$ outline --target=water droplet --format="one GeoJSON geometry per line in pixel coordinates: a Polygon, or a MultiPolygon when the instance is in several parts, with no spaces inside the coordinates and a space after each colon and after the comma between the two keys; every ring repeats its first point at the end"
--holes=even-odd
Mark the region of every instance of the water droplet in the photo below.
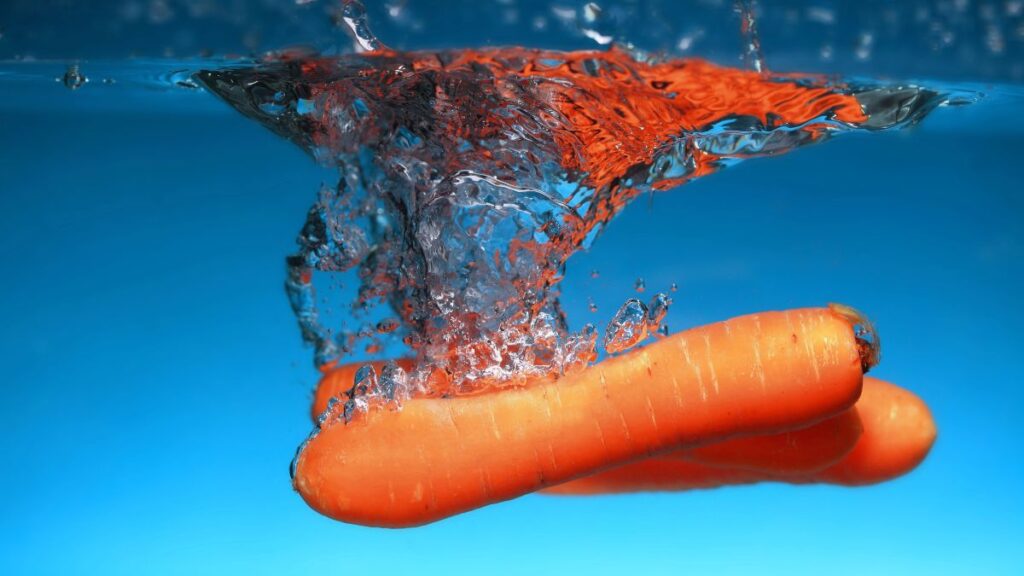
{"type": "Polygon", "coordinates": [[[71,64],[68,68],[61,80],[64,86],[71,90],[77,90],[89,81],[81,72],[77,64],[71,64]]]}
{"type": "Polygon", "coordinates": [[[667,324],[662,324],[658,330],[656,334],[660,337],[667,337],[669,334],[669,328],[667,324]]]}
{"type": "Polygon", "coordinates": [[[646,338],[648,334],[647,308],[639,299],[631,298],[622,305],[608,325],[605,332],[604,347],[610,353],[617,353],[631,348],[646,338]]]}
{"type": "Polygon", "coordinates": [[[594,302],[592,298],[588,298],[588,308],[591,313],[596,313],[598,310],[598,308],[595,302],[594,302]]]}
{"type": "Polygon", "coordinates": [[[590,277],[594,279],[599,278],[600,274],[598,270],[597,269],[593,269],[590,274],[590,277]]]}
{"type": "Polygon", "coordinates": [[[641,277],[636,279],[634,288],[636,292],[641,293],[645,291],[646,287],[646,282],[644,278],[641,277]]]}
{"type": "Polygon", "coordinates": [[[672,282],[670,286],[670,291],[675,292],[677,292],[679,288],[677,283],[676,282],[672,282]]]}

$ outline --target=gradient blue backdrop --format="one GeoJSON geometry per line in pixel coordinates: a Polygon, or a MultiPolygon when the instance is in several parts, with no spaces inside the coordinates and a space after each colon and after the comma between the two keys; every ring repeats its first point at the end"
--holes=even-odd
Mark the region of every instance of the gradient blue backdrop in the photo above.
{"type": "Polygon", "coordinates": [[[414,530],[390,531],[337,524],[310,511],[290,489],[287,468],[295,447],[308,432],[309,391],[316,378],[283,294],[283,261],[320,181],[330,177],[291,146],[202,94],[108,98],[94,85],[75,93],[45,87],[26,97],[0,93],[0,463],[0,573],[7,574],[805,574],[1021,574],[1024,535],[1020,414],[1024,390],[1020,373],[1024,242],[1021,153],[1024,149],[1019,97],[999,96],[972,108],[943,110],[913,133],[846,137],[775,159],[753,161],[633,206],[618,218],[590,251],[571,260],[564,297],[572,322],[605,321],[642,275],[650,292],[680,283],[668,321],[674,330],[743,313],[838,301],[858,306],[875,319],[884,340],[884,360],[877,373],[919,392],[933,409],[941,433],[931,457],[910,476],[871,489],[771,485],[700,492],[575,499],[529,496],[414,530]],[[590,296],[600,311],[587,311],[590,296]]]}

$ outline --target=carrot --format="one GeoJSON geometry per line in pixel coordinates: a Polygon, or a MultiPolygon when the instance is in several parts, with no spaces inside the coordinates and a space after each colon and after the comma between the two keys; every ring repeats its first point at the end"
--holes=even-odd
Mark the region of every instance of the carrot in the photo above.
{"type": "Polygon", "coordinates": [[[717,466],[789,474],[808,474],[818,472],[837,463],[853,450],[863,430],[857,410],[849,410],[839,415],[803,429],[774,434],[743,437],[685,450],[674,454],[678,457],[689,461],[717,466]]]}
{"type": "MultiPolygon", "coordinates": [[[[679,458],[712,465],[797,474],[817,472],[836,463],[853,449],[862,431],[861,423],[856,411],[847,411],[807,428],[777,434],[742,437],[679,451],[672,454],[679,458]]],[[[311,413],[314,422],[326,410],[331,399],[343,399],[353,383],[355,372],[364,364],[351,364],[329,369],[317,387],[311,413]]],[[[397,364],[409,371],[414,363],[409,359],[398,359],[397,364]]],[[[379,371],[385,362],[372,362],[373,366],[379,371]]]]}
{"type": "Polygon", "coordinates": [[[832,466],[812,476],[814,481],[854,486],[878,483],[892,479],[909,472],[922,462],[929,452],[937,436],[937,430],[933,417],[924,401],[909,391],[887,382],[873,378],[865,378],[864,394],[857,404],[864,428],[863,434],[850,454],[832,466]]]}
{"type": "Polygon", "coordinates": [[[772,478],[766,472],[748,469],[721,467],[673,458],[660,457],[647,459],[621,466],[593,475],[544,489],[542,493],[563,496],[584,496],[644,492],[672,492],[699,489],[717,488],[722,486],[752,484],[772,478]]]}
{"type": "Polygon", "coordinates": [[[898,477],[914,469],[927,456],[936,436],[936,428],[926,405],[915,395],[892,384],[865,376],[862,395],[855,406],[864,430],[852,451],[837,463],[820,471],[804,474],[786,468],[766,469],[692,462],[670,457],[658,457],[620,467],[548,489],[548,493],[564,495],[584,495],[658,490],[671,491],[753,483],[763,481],[777,481],[795,484],[828,483],[853,486],[877,483],[898,477]]]}
{"type": "Polygon", "coordinates": [[[368,525],[398,527],[419,525],[656,454],[735,435],[769,433],[804,427],[851,407],[860,393],[862,360],[850,319],[825,308],[751,315],[680,333],[554,382],[545,380],[526,387],[467,396],[412,398],[400,411],[370,410],[349,421],[331,417],[298,454],[295,464],[294,487],[311,507],[334,519],[368,525]]]}

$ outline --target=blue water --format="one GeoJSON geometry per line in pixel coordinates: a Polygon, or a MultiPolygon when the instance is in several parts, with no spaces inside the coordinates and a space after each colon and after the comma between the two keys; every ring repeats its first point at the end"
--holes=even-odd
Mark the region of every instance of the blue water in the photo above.
{"type": "Polygon", "coordinates": [[[0,574],[682,574],[1021,574],[1024,570],[1019,543],[1024,540],[1024,444],[1018,420],[1024,396],[1019,366],[1024,322],[1024,231],[1022,90],[1009,82],[987,87],[988,98],[969,108],[943,109],[911,132],[848,136],[777,158],[752,161],[629,207],[586,252],[571,259],[562,298],[573,326],[606,320],[643,277],[650,293],[679,283],[667,321],[673,331],[749,312],[843,301],[868,313],[882,333],[884,358],[876,374],[911,389],[928,401],[939,426],[939,441],[920,469],[893,482],[869,488],[767,485],[687,493],[568,499],[531,495],[413,530],[391,531],[340,524],[313,513],[291,489],[287,469],[296,445],[309,431],[308,408],[315,372],[283,293],[284,259],[320,182],[333,179],[294,147],[200,92],[149,90],[130,82],[117,93],[94,81],[74,93],[49,80],[48,71],[9,65],[23,80],[0,76],[0,432],[0,574]]]}

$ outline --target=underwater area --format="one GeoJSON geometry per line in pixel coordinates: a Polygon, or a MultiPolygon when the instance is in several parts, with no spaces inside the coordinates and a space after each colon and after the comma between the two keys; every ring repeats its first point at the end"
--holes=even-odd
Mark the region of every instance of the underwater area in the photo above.
{"type": "MultiPolygon", "coordinates": [[[[677,0],[439,0],[114,0],[101,2],[8,0],[0,6],[0,416],[0,487],[0,574],[272,574],[348,572],[395,574],[1020,574],[1024,523],[1020,373],[1024,240],[1024,115],[1024,3],[1017,0],[677,0]],[[417,473],[401,453],[400,432],[370,426],[420,409],[561,387],[675,341],[675,333],[754,313],[830,305],[853,305],[874,325],[856,333],[855,367],[909,390],[926,403],[938,434],[923,461],[869,486],[846,486],[834,476],[762,477],[680,489],[572,490],[592,472],[664,452],[662,443],[607,452],[608,466],[550,461],[517,485],[518,464],[448,493],[415,477],[415,511],[364,505],[417,473]],[[366,454],[319,449],[344,434],[364,438],[374,471],[332,495],[331,461],[355,468],[366,454]],[[335,392],[315,394],[322,372],[335,392]]],[[[523,417],[504,438],[492,409],[496,444],[450,420],[460,437],[423,460],[438,483],[462,472],[456,458],[514,460],[514,442],[537,422],[523,417]]],[[[586,414],[548,413],[552,422],[586,420],[586,414]]]]}

